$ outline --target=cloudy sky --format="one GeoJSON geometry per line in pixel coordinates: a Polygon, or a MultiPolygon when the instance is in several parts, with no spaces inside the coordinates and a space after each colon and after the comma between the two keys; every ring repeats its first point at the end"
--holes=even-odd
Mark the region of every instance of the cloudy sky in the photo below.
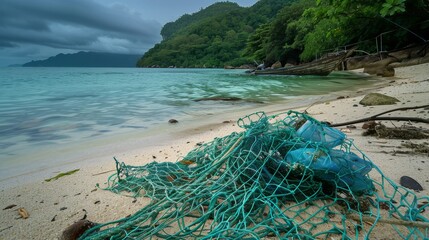
{"type": "MultiPolygon", "coordinates": [[[[7,66],[11,64],[22,64],[29,61],[43,59],[61,53],[73,53],[79,51],[96,51],[122,53],[142,54],[161,40],[160,31],[164,24],[174,20],[186,13],[193,13],[218,1],[212,0],[0,0],[0,66],[7,66]]],[[[251,6],[258,0],[232,0],[242,6],[251,6]]]]}

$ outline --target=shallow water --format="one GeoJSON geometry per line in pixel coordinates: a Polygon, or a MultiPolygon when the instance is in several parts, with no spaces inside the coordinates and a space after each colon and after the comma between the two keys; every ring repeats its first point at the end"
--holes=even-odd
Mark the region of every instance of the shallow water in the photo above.
{"type": "Polygon", "coordinates": [[[368,86],[374,83],[372,78],[345,72],[334,73],[326,77],[253,76],[244,74],[242,70],[202,69],[148,69],[126,68],[0,68],[0,176],[5,177],[10,168],[36,161],[43,158],[30,156],[52,156],[44,165],[48,165],[55,155],[64,156],[65,152],[56,152],[52,150],[87,140],[94,141],[105,140],[121,134],[149,131],[154,129],[163,130],[158,126],[171,118],[187,120],[194,119],[208,114],[215,115],[247,109],[253,109],[287,100],[292,102],[300,97],[327,94],[339,91],[356,89],[368,86]],[[200,98],[210,97],[235,97],[243,100],[230,102],[222,101],[194,101],[200,98]]]}

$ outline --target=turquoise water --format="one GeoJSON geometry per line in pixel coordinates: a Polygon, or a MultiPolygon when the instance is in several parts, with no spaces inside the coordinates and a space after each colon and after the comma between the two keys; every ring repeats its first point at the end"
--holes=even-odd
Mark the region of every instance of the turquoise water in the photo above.
{"type": "Polygon", "coordinates": [[[207,114],[221,114],[247,108],[254,108],[293,99],[299,96],[327,94],[332,92],[367,86],[372,83],[372,79],[348,73],[338,73],[325,77],[252,76],[244,74],[242,70],[172,69],[104,68],[0,68],[0,173],[7,170],[15,162],[32,160],[24,160],[24,153],[60,146],[88,139],[97,139],[134,131],[146,131],[172,118],[179,119],[190,119],[207,114]],[[194,100],[209,97],[236,97],[243,100],[235,102],[209,101],[194,101],[194,100]]]}

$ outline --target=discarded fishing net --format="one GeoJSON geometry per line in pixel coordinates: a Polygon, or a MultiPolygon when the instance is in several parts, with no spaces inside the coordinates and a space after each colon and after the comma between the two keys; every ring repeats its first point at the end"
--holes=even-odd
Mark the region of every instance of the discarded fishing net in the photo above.
{"type": "Polygon", "coordinates": [[[127,192],[133,196],[146,196],[152,199],[151,203],[130,217],[99,225],[86,232],[82,239],[135,239],[158,238],[181,239],[306,239],[321,238],[364,239],[378,236],[388,239],[428,239],[428,214],[423,212],[429,205],[427,196],[421,197],[389,180],[342,132],[329,127],[306,115],[293,111],[268,117],[261,111],[238,120],[238,124],[246,131],[215,139],[193,150],[176,163],[151,163],[144,166],[130,166],[117,162],[117,173],[109,178],[107,189],[116,193],[127,192]]]}

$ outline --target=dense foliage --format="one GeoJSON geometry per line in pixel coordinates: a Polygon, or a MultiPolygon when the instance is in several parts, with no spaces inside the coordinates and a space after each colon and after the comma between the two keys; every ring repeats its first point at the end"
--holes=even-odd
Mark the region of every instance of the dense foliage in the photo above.
{"type": "Polygon", "coordinates": [[[146,53],[139,62],[137,66],[184,67],[222,67],[226,65],[238,66],[244,64],[263,61],[268,65],[278,61],[282,63],[297,63],[301,61],[309,61],[320,55],[351,44],[359,43],[359,49],[369,52],[398,49],[413,44],[423,43],[429,39],[429,5],[427,0],[376,0],[372,1],[362,0],[260,0],[253,7],[243,8],[234,3],[226,2],[217,3],[192,15],[184,15],[175,22],[166,24],[162,30],[164,40],[146,53]]]}
{"type": "Polygon", "coordinates": [[[185,15],[175,22],[166,24],[162,31],[164,39],[161,43],[157,44],[144,55],[142,59],[138,62],[138,66],[154,66],[167,67],[171,66],[184,67],[222,67],[225,65],[231,65],[236,66],[247,63],[252,60],[241,55],[249,37],[262,23],[266,23],[275,17],[278,11],[290,1],[286,0],[260,0],[254,6],[247,8],[240,7],[235,4],[224,2],[216,3],[215,5],[202,10],[198,13],[189,16],[185,15]],[[220,13],[219,9],[224,9],[220,13]]]}
{"type": "Polygon", "coordinates": [[[164,26],[161,31],[161,34],[164,40],[172,37],[175,33],[192,24],[193,23],[200,21],[204,19],[230,12],[236,10],[240,9],[240,7],[237,3],[226,2],[224,3],[216,3],[206,8],[206,9],[193,14],[186,14],[182,16],[174,22],[170,22],[165,25],[164,26]]]}

